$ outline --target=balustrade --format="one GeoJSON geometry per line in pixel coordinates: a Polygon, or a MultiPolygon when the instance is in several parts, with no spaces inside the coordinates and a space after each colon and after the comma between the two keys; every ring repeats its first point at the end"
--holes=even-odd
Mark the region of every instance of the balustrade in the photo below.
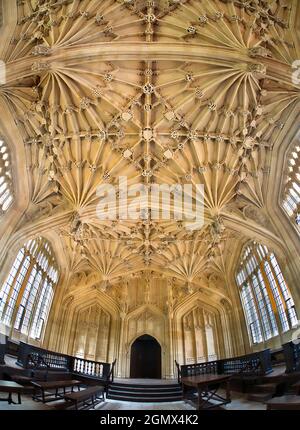
{"type": "Polygon", "coordinates": [[[72,372],[80,374],[94,377],[103,379],[107,377],[110,371],[111,366],[109,363],[105,363],[97,362],[80,358],[74,358],[73,367],[72,372]]]}
{"type": "Polygon", "coordinates": [[[270,349],[264,351],[237,357],[219,360],[215,360],[203,363],[188,364],[180,366],[176,363],[179,374],[179,378],[199,375],[208,374],[223,374],[264,375],[270,373],[272,370],[270,349]]]}
{"type": "Polygon", "coordinates": [[[108,381],[109,380],[113,380],[115,362],[111,364],[103,362],[98,362],[82,358],[74,357],[50,351],[20,342],[17,364],[25,368],[46,369],[60,371],[66,371],[80,375],[96,378],[108,381]]]}

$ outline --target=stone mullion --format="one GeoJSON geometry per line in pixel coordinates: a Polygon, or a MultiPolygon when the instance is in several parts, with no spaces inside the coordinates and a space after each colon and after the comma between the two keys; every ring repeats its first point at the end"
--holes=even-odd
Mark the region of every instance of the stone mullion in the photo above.
{"type": "Polygon", "coordinates": [[[201,324],[202,337],[203,347],[203,354],[206,359],[207,362],[208,360],[208,352],[207,341],[207,337],[205,323],[205,317],[203,308],[202,307],[200,316],[201,324]]]}
{"type": "Polygon", "coordinates": [[[27,252],[30,258],[30,264],[27,271],[18,294],[13,313],[11,326],[13,327],[15,323],[15,319],[24,293],[32,271],[34,267],[34,265],[37,265],[37,271],[39,267],[37,260],[36,259],[36,258],[38,254],[43,248],[44,244],[42,240],[41,240],[38,245],[36,251],[32,253],[28,250],[27,252]]]}
{"type": "Polygon", "coordinates": [[[32,309],[28,325],[28,334],[29,336],[33,327],[33,323],[36,315],[38,305],[41,297],[43,293],[45,280],[46,280],[46,274],[44,273],[43,272],[41,281],[39,285],[38,291],[36,295],[34,303],[32,309]]]}
{"type": "MultiPolygon", "coordinates": [[[[171,378],[174,377],[174,363],[173,365],[175,358],[175,341],[173,329],[174,320],[173,301],[173,289],[172,280],[171,282],[169,278],[167,281],[168,299],[168,319],[169,341],[169,349],[168,372],[166,368],[166,376],[171,378]]],[[[167,364],[167,359],[166,362],[167,364]]]]}
{"type": "MultiPolygon", "coordinates": [[[[217,357],[217,359],[220,359],[220,352],[219,341],[218,328],[217,324],[216,317],[217,316],[213,315],[213,323],[212,327],[213,337],[214,344],[215,354],[217,357]]],[[[229,324],[229,314],[228,316],[228,326],[229,324]]]]}
{"type": "Polygon", "coordinates": [[[15,309],[18,308],[18,307],[20,304],[30,276],[36,262],[35,259],[34,260],[30,254],[29,255],[30,259],[30,263],[26,273],[23,280],[22,284],[19,291],[15,305],[15,309]]]}
{"type": "MultiPolygon", "coordinates": [[[[265,335],[264,337],[265,332],[264,327],[262,321],[261,315],[258,303],[256,294],[252,280],[251,276],[253,275],[253,271],[250,276],[249,273],[244,284],[246,284],[246,287],[249,287],[253,300],[257,316],[258,316],[258,322],[261,329],[262,333],[261,333],[263,337],[263,342],[265,339],[265,335]]],[[[252,337],[251,329],[250,327],[250,332],[252,337]]]]}
{"type": "MultiPolygon", "coordinates": [[[[6,300],[3,311],[2,315],[4,316],[6,314],[7,308],[16,284],[16,282],[24,265],[26,258],[30,255],[27,250],[24,250],[24,256],[15,276],[12,284],[10,287],[9,293],[6,300]]],[[[15,261],[16,260],[14,260],[13,265],[15,261]]],[[[8,275],[9,277],[9,274],[8,275]]]]}
{"type": "Polygon", "coordinates": [[[30,263],[25,275],[19,291],[17,296],[12,315],[11,320],[11,333],[14,329],[15,321],[24,292],[35,263],[35,261],[30,254],[31,253],[28,253],[30,258],[30,263]]]}
{"type": "MultiPolygon", "coordinates": [[[[31,291],[30,291],[27,298],[26,302],[24,306],[24,310],[21,317],[20,322],[19,329],[21,330],[23,323],[26,312],[26,309],[29,302],[29,300],[31,296],[31,291]]],[[[34,285],[37,277],[39,273],[38,267],[37,266],[37,270],[31,286],[32,289],[34,285]]],[[[34,263],[31,270],[32,271],[34,267],[34,263]]],[[[21,302],[20,303],[21,305],[21,302]]]]}
{"type": "Polygon", "coordinates": [[[89,334],[90,327],[91,321],[91,314],[92,308],[90,307],[88,312],[87,321],[87,325],[85,330],[84,347],[83,346],[84,353],[84,357],[86,360],[86,353],[87,341],[89,334]]]}
{"type": "MultiPolygon", "coordinates": [[[[273,332],[273,328],[270,315],[269,316],[268,306],[265,296],[263,292],[263,287],[260,283],[259,279],[258,272],[259,271],[263,279],[263,277],[261,266],[261,258],[258,253],[257,250],[257,248],[253,247],[252,246],[252,251],[256,258],[259,263],[257,268],[255,269],[255,273],[257,278],[259,289],[262,296],[264,305],[266,312],[267,317],[271,331],[271,333],[273,332]]],[[[267,287],[266,287],[267,293],[271,303],[271,307],[272,307],[272,303],[270,295],[268,290],[267,287]]],[[[266,285],[264,278],[263,280],[264,284],[266,285]]]]}
{"type": "Polygon", "coordinates": [[[182,364],[188,364],[187,361],[186,344],[186,338],[185,321],[185,317],[183,317],[181,321],[182,330],[183,336],[183,359],[184,363],[182,364]]]}
{"type": "Polygon", "coordinates": [[[196,310],[194,309],[193,308],[192,315],[192,333],[193,351],[194,361],[196,364],[197,360],[197,344],[196,335],[195,318],[195,314],[196,310]]]}
{"type": "Polygon", "coordinates": [[[261,272],[264,282],[266,286],[267,292],[271,302],[271,304],[275,318],[277,325],[279,333],[280,334],[282,330],[282,325],[281,320],[279,314],[279,312],[274,295],[268,278],[265,271],[264,264],[265,260],[261,262],[260,267],[261,272]]]}
{"type": "MultiPolygon", "coordinates": [[[[273,335],[273,326],[268,308],[268,304],[266,300],[265,296],[263,292],[263,286],[260,284],[259,277],[258,280],[259,285],[266,311],[267,317],[270,326],[272,337],[273,335]]],[[[267,294],[269,298],[271,304],[271,308],[273,311],[273,313],[275,316],[274,311],[272,304],[272,300],[269,294],[267,287],[266,288],[267,294]]],[[[265,285],[266,285],[261,268],[259,267],[258,269],[262,277],[262,279],[265,285]]],[[[258,276],[258,271],[257,273],[257,278],[258,276]]],[[[275,320],[277,323],[276,319],[275,317],[275,320]]]]}
{"type": "Polygon", "coordinates": [[[255,271],[248,277],[248,281],[251,287],[251,289],[253,292],[254,301],[256,306],[257,313],[259,316],[259,320],[262,331],[263,337],[263,341],[265,341],[267,337],[266,335],[266,331],[263,319],[263,317],[259,304],[259,299],[258,299],[254,284],[254,282],[252,278],[253,275],[255,275],[257,279],[258,285],[259,290],[263,298],[263,293],[262,293],[257,274],[257,272],[255,271]]]}
{"type": "MultiPolygon", "coordinates": [[[[271,262],[270,256],[268,254],[267,260],[270,266],[271,270],[272,273],[275,280],[276,285],[280,295],[284,308],[285,314],[287,318],[290,330],[292,327],[292,322],[291,322],[287,306],[282,290],[274,268],[271,262]]],[[[283,277],[283,274],[282,275],[283,277]]],[[[288,286],[287,287],[288,289],[288,286]]],[[[289,289],[288,290],[289,292],[289,289]]]]}

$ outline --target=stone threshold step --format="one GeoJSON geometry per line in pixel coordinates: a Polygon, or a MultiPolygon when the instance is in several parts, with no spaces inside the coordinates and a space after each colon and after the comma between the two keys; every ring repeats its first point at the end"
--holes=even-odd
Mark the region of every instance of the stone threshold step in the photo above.
{"type": "Polygon", "coordinates": [[[150,397],[154,396],[159,397],[178,396],[182,395],[182,392],[178,391],[166,392],[151,392],[139,391],[141,392],[126,390],[115,390],[109,389],[108,392],[108,394],[115,395],[134,395],[132,396],[142,395],[150,397]]]}
{"type": "Polygon", "coordinates": [[[131,389],[150,389],[148,390],[157,389],[181,389],[181,387],[179,384],[169,385],[155,385],[135,384],[125,384],[117,383],[114,383],[110,384],[110,387],[130,388],[131,389]]]}
{"type": "Polygon", "coordinates": [[[182,401],[182,396],[174,397],[155,397],[151,398],[147,397],[124,396],[107,395],[107,399],[122,401],[135,402],[140,402],[138,403],[145,402],[151,402],[155,403],[166,402],[173,402],[182,401]]]}
{"type": "Polygon", "coordinates": [[[175,391],[181,392],[183,388],[179,387],[166,387],[168,388],[160,387],[146,387],[120,386],[110,385],[109,388],[110,389],[122,391],[122,390],[141,391],[153,392],[156,391],[162,392],[162,391],[166,392],[175,391]]]}

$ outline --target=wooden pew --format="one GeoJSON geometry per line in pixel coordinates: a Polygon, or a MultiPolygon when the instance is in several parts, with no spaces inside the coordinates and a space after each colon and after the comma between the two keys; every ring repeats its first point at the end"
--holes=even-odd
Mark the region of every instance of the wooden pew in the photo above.
{"type": "Polygon", "coordinates": [[[35,381],[31,382],[35,389],[35,392],[33,396],[33,400],[41,401],[46,404],[46,401],[50,401],[57,400],[58,397],[63,397],[59,393],[59,389],[63,389],[64,396],[66,393],[66,388],[71,388],[72,392],[74,386],[77,386],[79,391],[80,389],[81,382],[77,380],[63,380],[61,381],[53,381],[47,382],[39,381],[41,382],[35,381]],[[47,394],[45,393],[50,390],[55,390],[55,394],[50,393],[47,394]],[[37,392],[42,392],[39,396],[37,392]],[[50,399],[46,399],[50,397],[50,399]]]}
{"type": "Polygon", "coordinates": [[[2,401],[6,401],[10,404],[17,404],[13,401],[12,397],[12,394],[17,394],[18,398],[18,404],[21,404],[21,395],[23,391],[23,386],[14,382],[0,380],[0,392],[4,392],[9,394],[7,398],[1,398],[0,400],[2,401]]]}
{"type": "Polygon", "coordinates": [[[79,404],[83,403],[83,405],[91,406],[95,407],[95,401],[98,400],[104,401],[105,400],[104,396],[105,388],[102,386],[92,386],[84,390],[67,394],[64,396],[67,403],[66,406],[68,405],[68,401],[71,404],[75,405],[75,409],[77,410],[79,404]],[[87,404],[88,401],[91,401],[91,404],[87,404]]]}
{"type": "Polygon", "coordinates": [[[295,392],[299,395],[300,395],[300,379],[298,382],[292,385],[292,389],[296,391],[295,392]]]}
{"type": "Polygon", "coordinates": [[[266,402],[265,403],[267,407],[267,410],[300,410],[300,396],[294,395],[286,395],[279,397],[275,397],[271,399],[266,402]]]}

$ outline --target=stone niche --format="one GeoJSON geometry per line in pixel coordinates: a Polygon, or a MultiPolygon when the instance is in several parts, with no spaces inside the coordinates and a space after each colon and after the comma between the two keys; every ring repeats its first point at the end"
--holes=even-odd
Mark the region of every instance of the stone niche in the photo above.
{"type": "Polygon", "coordinates": [[[198,362],[197,363],[209,361],[217,359],[219,355],[218,339],[215,314],[197,306],[183,316],[181,320],[183,328],[183,337],[182,341],[184,350],[184,356],[186,364],[198,362]]]}
{"type": "Polygon", "coordinates": [[[82,358],[89,359],[95,361],[105,362],[108,360],[109,334],[111,322],[111,318],[109,314],[102,309],[98,304],[83,309],[78,312],[75,331],[73,351],[73,355],[82,358]]]}

